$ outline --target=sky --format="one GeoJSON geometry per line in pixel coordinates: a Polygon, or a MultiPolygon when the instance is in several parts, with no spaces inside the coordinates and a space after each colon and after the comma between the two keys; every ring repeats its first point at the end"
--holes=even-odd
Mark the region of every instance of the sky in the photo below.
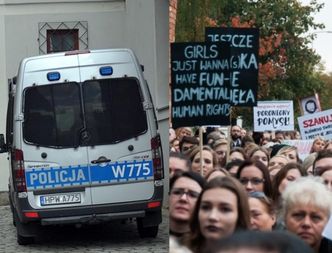
{"type": "MultiPolygon", "coordinates": [[[[322,23],[325,25],[325,29],[322,30],[327,32],[320,32],[316,33],[317,37],[315,39],[312,44],[312,46],[316,51],[322,58],[322,62],[325,67],[326,72],[332,72],[332,52],[331,48],[332,42],[332,17],[331,19],[332,11],[332,1],[330,0],[318,0],[319,3],[323,3],[325,4],[323,8],[322,8],[320,12],[314,15],[315,21],[318,23],[322,23]],[[331,33],[326,33],[329,31],[331,33]]],[[[306,4],[310,2],[310,0],[301,0],[302,3],[306,4]]]]}

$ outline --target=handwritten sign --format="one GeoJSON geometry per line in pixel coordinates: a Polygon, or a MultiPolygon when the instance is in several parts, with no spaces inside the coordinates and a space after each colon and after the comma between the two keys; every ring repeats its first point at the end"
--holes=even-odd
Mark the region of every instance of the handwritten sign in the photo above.
{"type": "Polygon", "coordinates": [[[300,117],[298,117],[298,122],[302,138],[305,139],[313,139],[317,136],[321,136],[328,140],[332,139],[332,109],[329,109],[324,111],[312,114],[307,114],[300,117]]]}
{"type": "Polygon", "coordinates": [[[290,131],[294,130],[294,118],[293,105],[293,101],[258,101],[257,106],[253,108],[254,118],[254,131],[258,132],[271,131],[281,130],[282,131],[290,131]]]}
{"type": "Polygon", "coordinates": [[[258,60],[259,38],[259,29],[255,28],[235,28],[213,27],[207,27],[205,31],[205,40],[214,43],[229,43],[230,47],[230,71],[237,71],[238,88],[244,91],[245,90],[251,93],[255,99],[247,101],[243,103],[232,104],[238,106],[255,106],[257,103],[258,75],[258,60]]]}
{"type": "Polygon", "coordinates": [[[229,117],[231,104],[244,104],[255,100],[253,92],[239,88],[239,71],[232,71],[230,68],[229,43],[220,43],[216,44],[210,43],[171,43],[171,74],[172,96],[172,111],[171,111],[173,127],[186,126],[219,125],[230,125],[229,117]]]}

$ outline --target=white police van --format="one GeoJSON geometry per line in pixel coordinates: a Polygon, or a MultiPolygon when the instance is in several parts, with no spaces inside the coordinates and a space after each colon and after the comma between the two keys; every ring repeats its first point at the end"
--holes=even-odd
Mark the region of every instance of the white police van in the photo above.
{"type": "Polygon", "coordinates": [[[161,222],[161,209],[163,194],[163,166],[161,145],[155,113],[148,87],[142,73],[142,68],[131,49],[109,49],[107,50],[75,51],[26,58],[21,62],[17,76],[11,80],[9,87],[9,100],[7,114],[6,143],[3,133],[0,137],[1,152],[8,152],[10,164],[9,198],[17,233],[18,244],[32,244],[44,226],[64,224],[89,224],[121,219],[136,218],[139,235],[143,237],[155,237],[158,232],[158,226],[161,222]]]}

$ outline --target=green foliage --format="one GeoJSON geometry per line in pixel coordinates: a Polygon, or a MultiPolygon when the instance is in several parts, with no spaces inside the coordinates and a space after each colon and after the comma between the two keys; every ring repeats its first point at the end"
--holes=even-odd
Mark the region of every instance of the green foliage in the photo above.
{"type": "MultiPolygon", "coordinates": [[[[299,115],[298,99],[304,97],[313,95],[314,91],[318,92],[322,98],[327,91],[326,86],[326,77],[323,81],[321,72],[317,71],[321,57],[312,50],[312,41],[316,35],[307,33],[311,29],[323,29],[325,25],[316,23],[314,20],[313,15],[321,10],[324,6],[316,0],[312,0],[308,5],[304,6],[297,0],[214,0],[178,0],[178,8],[176,30],[176,42],[200,41],[204,41],[204,30],[206,26],[220,26],[222,25],[231,26],[231,18],[236,16],[240,17],[241,22],[252,22],[254,27],[260,28],[260,35],[262,39],[281,35],[281,42],[275,45],[274,49],[264,54],[260,54],[260,63],[274,62],[277,66],[281,56],[281,52],[285,52],[286,60],[284,65],[279,67],[282,71],[275,76],[270,77],[266,85],[260,82],[259,93],[260,100],[293,100],[295,108],[295,117],[299,115]]],[[[250,118],[252,114],[247,113],[248,109],[242,108],[236,108],[233,113],[233,118],[240,114],[244,116],[244,122],[253,122],[250,118]]]]}

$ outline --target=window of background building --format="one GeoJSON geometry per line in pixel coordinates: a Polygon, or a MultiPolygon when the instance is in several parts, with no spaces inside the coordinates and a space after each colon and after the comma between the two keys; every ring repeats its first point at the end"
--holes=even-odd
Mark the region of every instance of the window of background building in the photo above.
{"type": "Polygon", "coordinates": [[[47,53],[63,52],[64,51],[78,50],[79,48],[79,44],[78,29],[61,29],[55,30],[51,29],[53,30],[47,30],[47,53]]]}
{"type": "Polygon", "coordinates": [[[88,22],[84,21],[70,21],[66,22],[41,22],[38,24],[39,32],[38,40],[39,42],[39,54],[44,54],[58,52],[73,50],[83,50],[88,49],[88,22]]]}

